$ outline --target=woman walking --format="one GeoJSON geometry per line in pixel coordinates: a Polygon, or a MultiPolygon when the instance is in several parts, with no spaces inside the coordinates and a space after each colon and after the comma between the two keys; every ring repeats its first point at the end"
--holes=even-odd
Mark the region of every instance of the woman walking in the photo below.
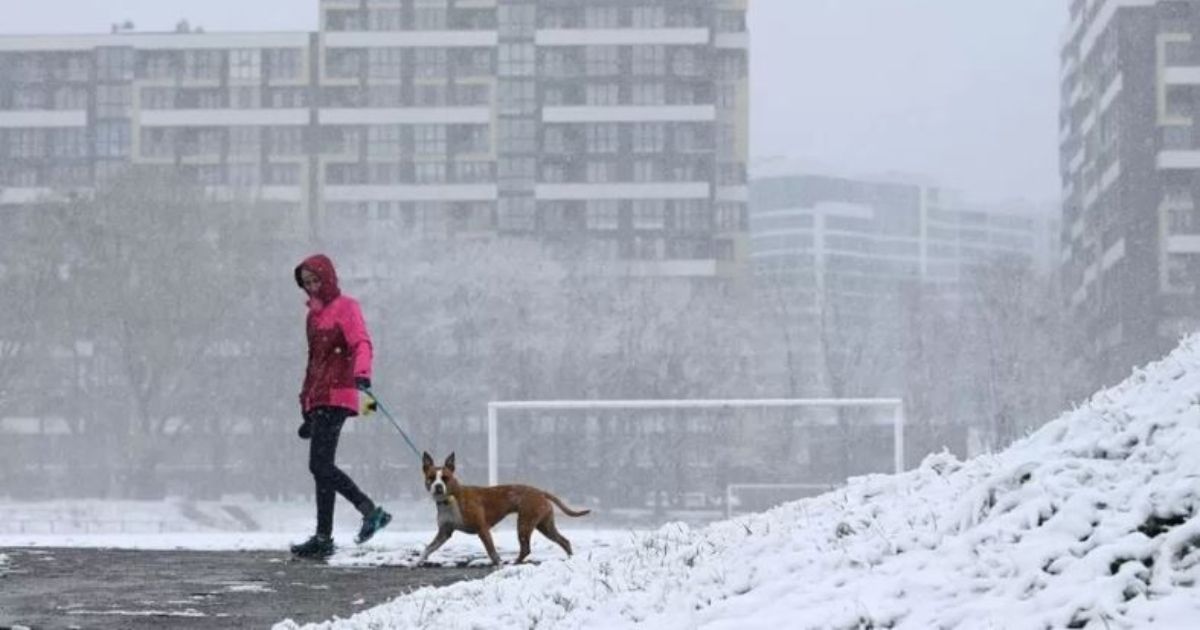
{"type": "Polygon", "coordinates": [[[292,546],[291,553],[303,557],[323,558],[333,554],[332,527],[336,494],[342,495],[362,514],[363,520],[356,542],[362,544],[390,522],[391,516],[361,491],[351,478],[336,466],[335,457],[341,430],[347,418],[358,415],[360,391],[369,391],[372,359],[372,345],[357,300],[341,294],[332,260],[323,255],[314,255],[303,261],[294,271],[295,281],[309,296],[307,322],[308,362],[300,399],[303,421],[298,433],[302,439],[310,439],[309,468],[315,480],[317,517],[316,533],[304,543],[292,546]]]}

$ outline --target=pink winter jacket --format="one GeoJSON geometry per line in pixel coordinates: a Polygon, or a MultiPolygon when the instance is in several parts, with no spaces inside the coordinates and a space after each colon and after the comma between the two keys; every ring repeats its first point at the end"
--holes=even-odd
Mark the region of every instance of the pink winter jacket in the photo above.
{"type": "Polygon", "coordinates": [[[372,346],[358,302],[340,293],[335,269],[330,258],[318,254],[303,261],[295,270],[296,282],[301,285],[300,276],[301,269],[307,269],[321,278],[321,287],[318,295],[309,299],[307,320],[308,362],[300,399],[302,410],[306,413],[316,407],[329,406],[344,408],[357,415],[359,404],[359,395],[355,382],[356,377],[371,378],[372,346]]]}

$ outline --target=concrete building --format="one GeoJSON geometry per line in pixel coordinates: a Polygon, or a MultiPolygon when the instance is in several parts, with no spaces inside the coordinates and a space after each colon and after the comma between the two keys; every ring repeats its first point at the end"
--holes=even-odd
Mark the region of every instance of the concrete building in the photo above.
{"type": "Polygon", "coordinates": [[[1127,377],[1131,368],[1157,358],[1176,344],[1180,335],[1195,329],[1200,315],[1200,216],[1196,211],[1200,150],[1194,119],[1200,83],[1200,6],[1192,2],[1143,0],[1075,0],[1069,3],[1070,20],[1061,51],[1061,169],[1063,188],[1063,287],[1072,317],[1085,327],[1084,338],[1092,341],[1079,356],[1093,389],[1127,377]]]}
{"type": "Polygon", "coordinates": [[[182,26],[174,33],[0,36],[0,205],[24,204],[56,195],[85,194],[131,163],[177,169],[218,197],[246,196],[271,206],[320,241],[376,236],[444,238],[458,234],[530,236],[623,264],[633,274],[709,277],[733,273],[745,259],[748,119],[746,0],[554,0],[321,0],[318,33],[203,33],[182,26]]]}
{"type": "Polygon", "coordinates": [[[955,295],[970,268],[1003,256],[1045,271],[1053,256],[1046,244],[1058,227],[1053,218],[1024,209],[987,209],[965,203],[958,194],[921,184],[861,180],[818,175],[781,175],[758,177],[753,181],[750,225],[753,268],[762,273],[786,273],[800,284],[847,294],[848,299],[860,299],[865,310],[880,293],[894,291],[899,284],[914,282],[936,286],[946,295],[955,295]]]}

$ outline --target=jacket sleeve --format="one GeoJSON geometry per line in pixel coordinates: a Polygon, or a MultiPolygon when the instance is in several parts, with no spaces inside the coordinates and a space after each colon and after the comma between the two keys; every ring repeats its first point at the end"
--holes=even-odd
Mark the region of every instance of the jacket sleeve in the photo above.
{"type": "Polygon", "coordinates": [[[373,348],[358,301],[347,300],[347,307],[341,322],[342,331],[353,359],[354,376],[370,378],[372,373],[373,348]]]}
{"type": "Polygon", "coordinates": [[[307,332],[306,335],[306,342],[308,346],[307,353],[307,359],[305,371],[305,375],[299,396],[299,400],[302,410],[305,410],[307,406],[307,399],[309,395],[313,379],[312,354],[311,340],[307,340],[307,332]]]}

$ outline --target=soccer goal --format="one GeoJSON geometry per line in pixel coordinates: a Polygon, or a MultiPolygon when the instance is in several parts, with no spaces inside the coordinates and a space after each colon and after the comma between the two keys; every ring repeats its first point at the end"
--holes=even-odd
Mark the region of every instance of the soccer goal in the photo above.
{"type": "MultiPolygon", "coordinates": [[[[676,484],[676,501],[704,502],[682,495],[707,495],[728,510],[730,488],[752,489],[765,482],[807,482],[807,477],[790,452],[803,448],[819,457],[833,451],[854,452],[867,449],[854,441],[871,442],[877,452],[866,472],[904,471],[905,423],[903,400],[894,398],[816,399],[593,400],[493,401],[487,407],[487,470],[489,484],[495,485],[519,475],[520,481],[542,481],[541,472],[560,485],[578,486],[619,474],[634,478],[675,476],[688,479],[688,488],[676,484]],[[544,459],[556,459],[556,472],[545,472],[544,459]],[[561,479],[562,475],[573,475],[571,482],[561,479]],[[706,484],[689,483],[704,477],[706,484]]],[[[636,479],[624,479],[615,491],[637,496],[647,488],[636,479]]],[[[830,479],[813,479],[812,485],[834,485],[830,479]]]]}

